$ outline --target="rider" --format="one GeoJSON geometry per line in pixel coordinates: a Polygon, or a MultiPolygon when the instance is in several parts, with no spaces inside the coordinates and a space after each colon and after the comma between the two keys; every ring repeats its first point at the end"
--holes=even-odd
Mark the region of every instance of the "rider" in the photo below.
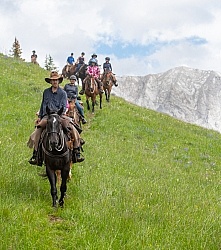
{"type": "Polygon", "coordinates": [[[85,60],[84,55],[85,57],[85,53],[83,52],[82,51],[81,56],[80,55],[77,59],[76,65],[77,64],[76,70],[75,74],[78,75],[78,72],[81,67],[82,66],[86,63],[84,62],[85,60]]]}
{"type": "Polygon", "coordinates": [[[67,101],[67,93],[58,85],[64,80],[56,71],[52,71],[49,78],[45,78],[46,82],[51,84],[51,87],[44,90],[40,109],[36,123],[36,129],[31,135],[27,144],[30,147],[34,147],[33,155],[29,161],[30,164],[35,165],[42,166],[42,159],[39,161],[37,158],[40,144],[39,144],[42,132],[45,128],[47,123],[47,118],[46,107],[48,106],[51,110],[58,111],[63,107],[62,124],[64,131],[70,133],[70,136],[73,143],[73,159],[75,154],[77,162],[83,161],[84,159],[80,154],[80,149],[83,144],[80,135],[69,117],[64,115],[66,111],[67,101]]]}
{"type": "Polygon", "coordinates": [[[94,77],[96,81],[98,84],[98,88],[100,92],[100,93],[104,93],[102,85],[102,83],[99,78],[100,76],[100,70],[97,64],[97,61],[94,59],[89,60],[91,61],[89,66],[88,66],[86,74],[87,74],[86,78],[83,80],[82,89],[79,93],[79,94],[83,95],[85,91],[85,84],[87,80],[91,77],[94,77]]]}
{"type": "Polygon", "coordinates": [[[115,86],[118,86],[117,82],[116,84],[117,81],[113,73],[112,72],[112,66],[110,62],[110,58],[108,56],[107,58],[106,56],[105,61],[103,64],[103,73],[101,77],[101,80],[102,82],[108,72],[111,72],[112,78],[113,78],[113,82],[115,86]]]}
{"type": "Polygon", "coordinates": [[[77,79],[75,75],[71,75],[70,79],[70,83],[68,83],[64,86],[64,90],[67,94],[67,96],[70,101],[74,100],[75,102],[75,104],[82,118],[82,122],[83,124],[87,123],[87,122],[84,116],[84,112],[82,107],[78,101],[78,87],[75,83],[77,79]]]}
{"type": "Polygon", "coordinates": [[[97,65],[98,65],[98,63],[97,54],[93,53],[91,56],[91,57],[88,63],[89,67],[91,65],[91,61],[94,59],[95,60],[97,65]]]}
{"type": "Polygon", "coordinates": [[[32,53],[31,58],[31,62],[35,64],[36,62],[37,64],[37,55],[35,50],[33,50],[32,53]]]}
{"type": "Polygon", "coordinates": [[[70,66],[72,66],[75,61],[74,56],[73,58],[73,53],[71,53],[70,57],[69,55],[67,59],[67,63],[66,72],[70,71],[69,70],[70,66]]]}

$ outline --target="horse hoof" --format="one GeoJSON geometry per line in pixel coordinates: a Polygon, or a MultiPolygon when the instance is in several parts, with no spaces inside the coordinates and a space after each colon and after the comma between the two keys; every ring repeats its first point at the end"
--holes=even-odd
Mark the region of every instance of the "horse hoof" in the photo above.
{"type": "Polygon", "coordinates": [[[62,209],[64,205],[64,201],[59,201],[59,205],[62,209]]]}

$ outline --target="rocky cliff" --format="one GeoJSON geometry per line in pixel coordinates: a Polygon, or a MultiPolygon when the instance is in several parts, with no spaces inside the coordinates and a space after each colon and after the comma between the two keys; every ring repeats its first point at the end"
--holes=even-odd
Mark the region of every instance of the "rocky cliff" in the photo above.
{"type": "Polygon", "coordinates": [[[183,121],[194,124],[221,132],[221,74],[215,71],[194,69],[182,66],[167,71],[163,73],[156,74],[152,74],[145,76],[130,77],[130,76],[117,77],[119,86],[112,89],[112,93],[134,104],[167,114],[183,121]]]}

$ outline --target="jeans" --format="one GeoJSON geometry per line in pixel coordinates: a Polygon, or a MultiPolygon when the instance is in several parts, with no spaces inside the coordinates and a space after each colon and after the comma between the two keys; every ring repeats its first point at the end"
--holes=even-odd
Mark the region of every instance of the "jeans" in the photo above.
{"type": "Polygon", "coordinates": [[[75,104],[81,116],[84,117],[84,113],[83,109],[81,105],[78,101],[77,99],[75,102],[75,104]]]}

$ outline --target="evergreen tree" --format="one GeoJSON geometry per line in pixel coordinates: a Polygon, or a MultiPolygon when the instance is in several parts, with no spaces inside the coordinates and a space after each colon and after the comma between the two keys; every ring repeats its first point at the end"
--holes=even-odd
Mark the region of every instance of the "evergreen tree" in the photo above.
{"type": "Polygon", "coordinates": [[[22,50],[20,46],[20,44],[16,37],[15,36],[15,40],[14,42],[11,51],[10,49],[11,55],[11,56],[17,59],[21,59],[22,50]]]}
{"type": "Polygon", "coordinates": [[[55,70],[56,71],[57,71],[57,67],[54,65],[54,63],[53,59],[49,53],[48,57],[46,54],[45,65],[45,69],[49,71],[55,70]]]}

